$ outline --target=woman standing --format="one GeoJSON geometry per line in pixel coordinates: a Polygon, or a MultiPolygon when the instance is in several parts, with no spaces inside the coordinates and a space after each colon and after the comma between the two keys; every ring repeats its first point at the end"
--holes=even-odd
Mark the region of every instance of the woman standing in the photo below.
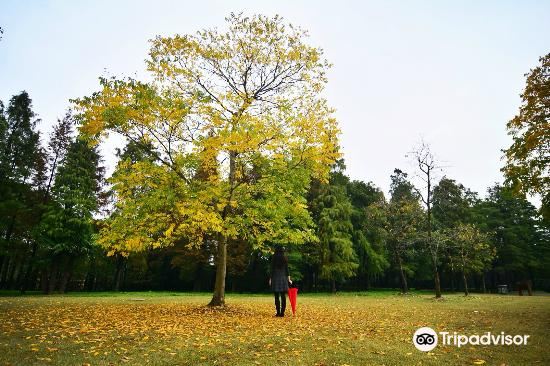
{"type": "Polygon", "coordinates": [[[288,285],[292,283],[289,273],[288,266],[288,262],[283,249],[281,246],[277,246],[271,262],[271,270],[269,282],[275,297],[276,317],[283,317],[286,309],[286,294],[288,291],[288,285]]]}

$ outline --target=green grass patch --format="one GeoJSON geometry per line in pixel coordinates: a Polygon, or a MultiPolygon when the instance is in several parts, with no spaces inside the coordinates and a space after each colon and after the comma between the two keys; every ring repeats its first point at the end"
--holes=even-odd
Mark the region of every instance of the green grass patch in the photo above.
{"type": "Polygon", "coordinates": [[[115,293],[78,293],[66,295],[0,297],[0,365],[102,365],[117,364],[140,365],[348,365],[462,365],[466,364],[511,365],[550,364],[548,329],[550,329],[550,296],[523,297],[474,294],[468,297],[457,294],[447,295],[441,302],[422,292],[405,296],[397,295],[395,291],[376,291],[367,293],[313,294],[299,295],[297,317],[275,318],[272,296],[265,295],[227,294],[227,307],[220,309],[206,307],[211,295],[207,293],[149,292],[115,293]],[[530,334],[528,346],[471,346],[465,347],[439,346],[429,353],[417,351],[411,342],[413,331],[422,326],[429,326],[438,331],[458,332],[469,335],[487,333],[530,334]]]}

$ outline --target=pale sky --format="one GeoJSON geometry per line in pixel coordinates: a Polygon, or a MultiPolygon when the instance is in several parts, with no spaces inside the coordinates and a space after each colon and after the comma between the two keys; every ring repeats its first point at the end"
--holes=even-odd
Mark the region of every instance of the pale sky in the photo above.
{"type": "MultiPolygon", "coordinates": [[[[508,147],[511,140],[506,134],[505,125],[517,112],[527,72],[538,64],[538,57],[550,52],[550,1],[257,1],[34,1],[0,0],[0,26],[5,30],[0,45],[0,99],[6,104],[11,96],[23,90],[27,90],[33,100],[34,110],[43,121],[38,128],[47,135],[56,121],[70,105],[68,99],[88,95],[99,88],[98,77],[106,74],[120,76],[143,76],[149,46],[147,41],[155,36],[192,33],[203,28],[224,26],[224,17],[231,12],[257,13],[282,16],[288,21],[310,31],[310,44],[324,49],[326,58],[334,65],[329,74],[326,96],[336,112],[342,131],[341,141],[349,177],[373,182],[387,193],[391,174],[396,167],[410,172],[413,167],[405,155],[423,138],[447,167],[443,173],[484,196],[487,186],[502,181],[502,149],[508,147]]],[[[113,165],[114,143],[103,148],[106,161],[113,165]]]]}

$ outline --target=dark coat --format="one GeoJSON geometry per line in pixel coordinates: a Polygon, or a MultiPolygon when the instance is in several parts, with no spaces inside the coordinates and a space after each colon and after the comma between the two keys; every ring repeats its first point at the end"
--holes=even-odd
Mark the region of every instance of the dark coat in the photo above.
{"type": "Polygon", "coordinates": [[[288,286],[288,277],[289,275],[288,264],[286,264],[281,268],[276,268],[272,262],[271,267],[271,287],[274,292],[287,292],[289,287],[288,286]]]}

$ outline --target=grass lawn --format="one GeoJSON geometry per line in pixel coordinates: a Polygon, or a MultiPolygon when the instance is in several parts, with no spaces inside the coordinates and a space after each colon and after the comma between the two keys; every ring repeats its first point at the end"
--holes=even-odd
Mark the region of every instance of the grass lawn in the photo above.
{"type": "Polygon", "coordinates": [[[201,365],[414,365],[454,365],[475,364],[498,365],[550,365],[550,296],[474,295],[466,297],[459,294],[447,295],[440,302],[425,294],[401,296],[391,292],[371,292],[358,294],[318,295],[299,295],[297,317],[275,318],[272,297],[264,295],[228,295],[226,309],[213,309],[203,306],[211,299],[209,294],[162,293],[76,294],[65,296],[0,296],[0,365],[201,365]],[[422,326],[429,326],[438,331],[458,332],[468,335],[485,333],[530,334],[528,346],[438,346],[430,353],[417,351],[411,342],[413,331],[422,326]]]}

